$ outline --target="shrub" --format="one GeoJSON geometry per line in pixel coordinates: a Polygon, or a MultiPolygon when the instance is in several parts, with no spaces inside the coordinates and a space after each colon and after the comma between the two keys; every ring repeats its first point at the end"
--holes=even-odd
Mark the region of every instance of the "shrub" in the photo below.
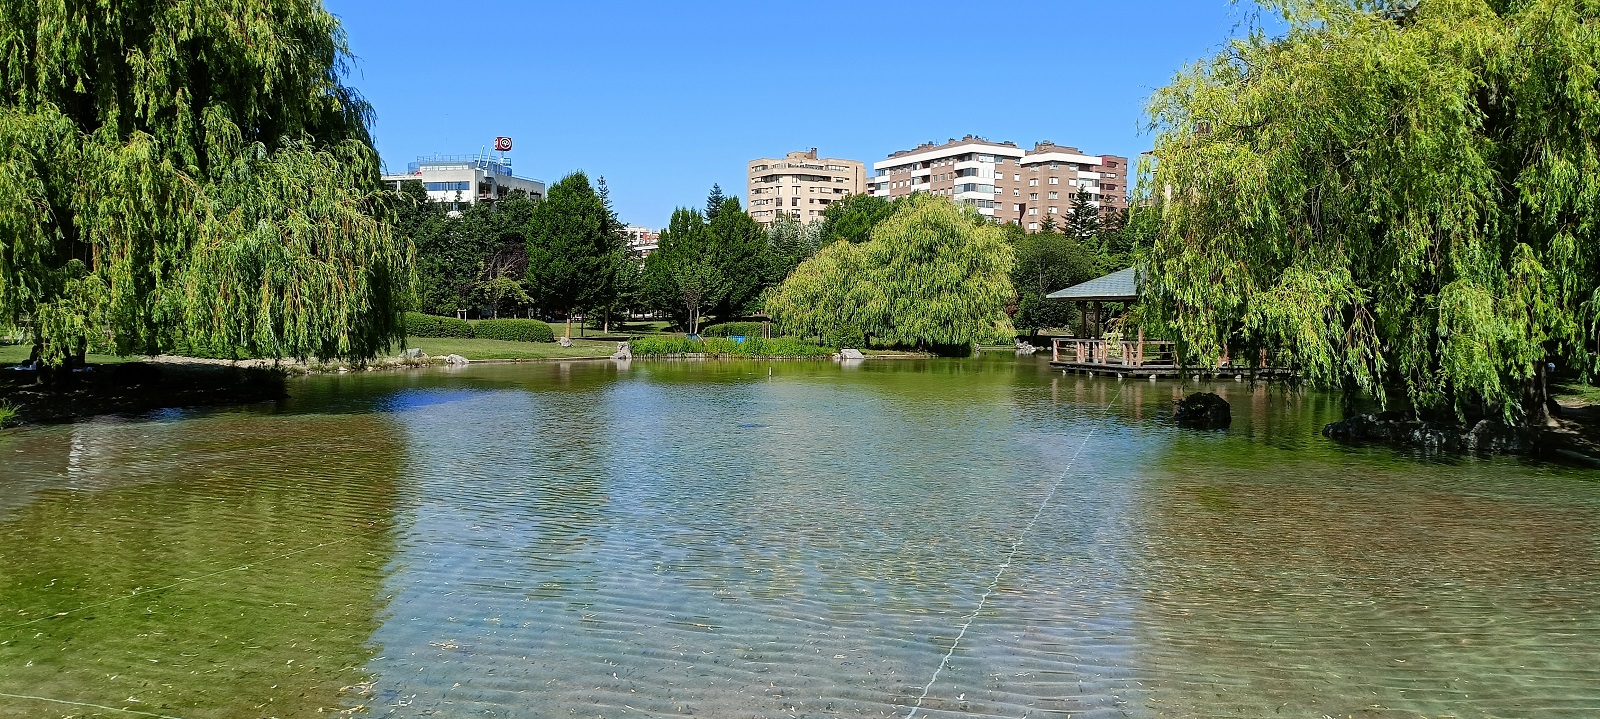
{"type": "Polygon", "coordinates": [[[17,410],[8,403],[0,402],[0,428],[4,428],[7,425],[12,422],[17,414],[17,410]]]}
{"type": "Polygon", "coordinates": [[[458,319],[409,312],[404,315],[405,328],[408,335],[427,338],[473,338],[475,334],[472,324],[458,319]]]}
{"type": "Polygon", "coordinates": [[[528,319],[492,319],[475,322],[473,328],[478,338],[523,342],[540,342],[547,343],[556,341],[551,327],[543,321],[528,319]]]}
{"type": "Polygon", "coordinates": [[[663,357],[695,354],[713,357],[778,357],[789,358],[812,357],[826,357],[832,355],[832,350],[792,337],[765,339],[752,337],[741,343],[725,338],[707,338],[701,341],[696,341],[674,336],[643,337],[632,342],[629,347],[634,355],[645,357],[663,357]]]}
{"type": "Polygon", "coordinates": [[[742,336],[754,338],[760,338],[763,334],[763,323],[757,322],[731,322],[711,326],[702,329],[701,334],[705,337],[721,337],[742,336]]]}

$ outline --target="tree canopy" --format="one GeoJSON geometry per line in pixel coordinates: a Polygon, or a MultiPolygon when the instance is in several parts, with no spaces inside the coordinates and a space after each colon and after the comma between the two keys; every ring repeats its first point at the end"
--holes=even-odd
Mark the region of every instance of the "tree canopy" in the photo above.
{"type": "Polygon", "coordinates": [[[1014,253],[1003,237],[1001,229],[974,212],[960,208],[945,198],[918,194],[902,202],[893,215],[875,226],[865,243],[836,242],[805,262],[768,298],[767,309],[788,334],[829,338],[858,336],[867,342],[934,349],[1008,338],[1012,331],[1005,309],[1014,297],[1010,276],[1014,253]]]}
{"type": "Polygon", "coordinates": [[[528,225],[527,275],[531,292],[540,306],[565,312],[569,319],[566,331],[570,337],[570,315],[578,310],[604,306],[612,299],[618,269],[623,260],[626,241],[620,223],[606,198],[596,191],[582,171],[566,176],[549,188],[546,198],[534,206],[528,225]]]}
{"type": "Polygon", "coordinates": [[[646,258],[644,269],[645,291],[655,306],[667,312],[677,320],[678,324],[691,333],[698,332],[702,316],[716,301],[716,295],[723,280],[714,256],[710,229],[698,210],[679,208],[673,213],[668,226],[660,235],[658,249],[646,258]]]}
{"type": "Polygon", "coordinates": [[[55,366],[102,344],[123,353],[163,351],[183,342],[270,356],[366,357],[384,348],[399,333],[401,301],[411,274],[409,249],[385,223],[390,197],[380,189],[378,160],[369,135],[370,108],[340,77],[348,52],[339,22],[316,2],[161,3],[148,1],[110,2],[0,2],[0,290],[0,325],[28,324],[41,360],[55,366]]]}
{"type": "Polygon", "coordinates": [[[1153,315],[1202,357],[1215,358],[1229,342],[1281,347],[1315,380],[1385,397],[1387,388],[1400,387],[1417,408],[1500,410],[1509,420],[1537,418],[1543,411],[1541,374],[1547,360],[1593,371],[1600,311],[1600,242],[1596,242],[1600,193],[1600,5],[1580,0],[1433,0],[1419,4],[1354,0],[1282,0],[1265,4],[1286,19],[1288,32],[1275,37],[1258,30],[1231,42],[1220,55],[1185,70],[1150,100],[1159,166],[1139,186],[1143,199],[1159,203],[1159,223],[1144,262],[1146,300],[1153,315]]]}

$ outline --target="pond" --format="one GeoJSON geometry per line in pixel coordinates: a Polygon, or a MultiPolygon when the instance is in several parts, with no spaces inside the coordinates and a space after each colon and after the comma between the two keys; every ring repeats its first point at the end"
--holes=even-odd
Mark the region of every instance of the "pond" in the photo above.
{"type": "Polygon", "coordinates": [[[477,365],[457,371],[331,375],[293,380],[289,402],[231,410],[183,411],[0,433],[0,716],[297,717],[348,710],[379,717],[1323,717],[1594,717],[1600,712],[1600,484],[1594,472],[1505,459],[1435,459],[1330,445],[1317,431],[1339,413],[1336,398],[1315,392],[1224,382],[1209,386],[1231,400],[1236,422],[1227,432],[1176,430],[1162,420],[1174,397],[1197,386],[1061,375],[1040,361],[1003,359],[833,362],[664,362],[477,365]]]}

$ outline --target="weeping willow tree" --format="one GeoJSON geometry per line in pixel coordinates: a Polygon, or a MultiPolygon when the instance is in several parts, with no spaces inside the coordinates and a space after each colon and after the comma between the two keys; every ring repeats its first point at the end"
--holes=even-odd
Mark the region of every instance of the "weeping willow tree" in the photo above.
{"type": "Polygon", "coordinates": [[[1144,261],[1146,305],[1196,354],[1210,361],[1241,344],[1281,347],[1315,380],[1388,400],[1397,389],[1419,410],[1497,413],[1514,422],[1539,422],[1545,410],[1544,374],[1547,361],[1589,372],[1595,368],[1600,264],[1600,4],[1590,0],[1280,0],[1264,4],[1287,20],[1287,32],[1272,38],[1259,31],[1229,43],[1218,56],[1183,71],[1149,103],[1158,167],[1143,177],[1140,192],[1161,216],[1144,261]]]}
{"type": "Polygon", "coordinates": [[[399,334],[399,301],[411,275],[409,247],[390,231],[369,131],[370,107],[340,80],[348,54],[340,24],[314,0],[9,0],[0,4],[0,328],[27,326],[38,358],[48,367],[66,367],[92,346],[122,353],[154,353],[188,345],[272,357],[367,358],[399,334]]]}
{"type": "Polygon", "coordinates": [[[828,339],[853,338],[884,344],[925,348],[962,347],[985,341],[1008,340],[1014,332],[1004,311],[1015,295],[1010,278],[1014,255],[1001,230],[974,212],[960,208],[946,199],[918,193],[902,203],[892,216],[876,225],[865,243],[836,242],[799,265],[787,280],[768,297],[765,307],[787,333],[828,339]]]}

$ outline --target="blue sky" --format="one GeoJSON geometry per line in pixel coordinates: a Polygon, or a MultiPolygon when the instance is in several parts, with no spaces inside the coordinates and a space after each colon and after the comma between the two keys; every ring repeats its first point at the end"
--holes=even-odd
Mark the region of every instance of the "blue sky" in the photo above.
{"type": "Polygon", "coordinates": [[[391,170],[430,153],[474,153],[498,135],[513,136],[515,172],[550,182],[577,168],[606,178],[624,221],[660,228],[678,205],[700,206],[712,182],[743,198],[746,161],[817,146],[823,155],[872,162],[915,144],[974,134],[1025,146],[1044,139],[1096,154],[1137,155],[1151,144],[1140,128],[1145,99],[1183,66],[1215,52],[1246,18],[1248,7],[1223,0],[985,0],[906,2],[696,2],[692,0],[537,2],[324,0],[344,24],[356,61],[349,80],[375,106],[377,147],[391,170]]]}

